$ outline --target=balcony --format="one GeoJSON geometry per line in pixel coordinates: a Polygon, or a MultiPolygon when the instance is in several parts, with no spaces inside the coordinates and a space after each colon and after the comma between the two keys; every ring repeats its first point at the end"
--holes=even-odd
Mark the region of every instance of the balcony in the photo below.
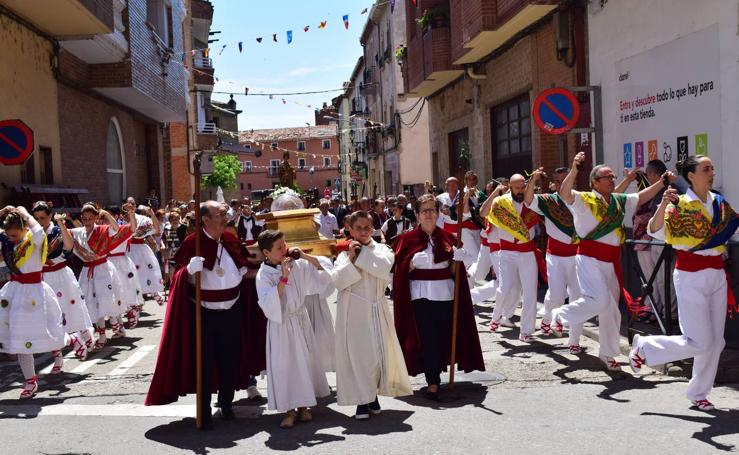
{"type": "Polygon", "coordinates": [[[193,19],[198,19],[207,21],[212,23],[213,13],[213,7],[210,1],[204,0],[191,0],[191,14],[193,19]]]}
{"type": "Polygon", "coordinates": [[[212,59],[210,58],[201,57],[197,57],[193,59],[193,63],[195,67],[195,68],[204,69],[213,69],[212,59]]]}
{"type": "MultiPolygon", "coordinates": [[[[464,24],[463,38],[468,38],[463,46],[462,55],[453,62],[456,65],[461,65],[474,63],[484,58],[502,46],[523,30],[539,21],[557,8],[558,1],[552,1],[545,4],[535,3],[530,0],[520,0],[513,2],[509,2],[509,7],[504,10],[498,9],[495,14],[494,27],[489,19],[479,24],[464,24]]],[[[481,4],[481,8],[492,2],[486,1],[476,1],[481,4]]]]}
{"type": "Polygon", "coordinates": [[[197,134],[208,135],[217,135],[217,128],[215,123],[197,123],[196,128],[197,134]]]}
{"type": "Polygon", "coordinates": [[[212,68],[209,69],[205,68],[203,69],[198,69],[197,71],[193,71],[193,78],[195,85],[206,86],[214,86],[214,69],[212,68]]]}
{"type": "Polygon", "coordinates": [[[120,62],[126,58],[129,49],[128,42],[124,34],[125,30],[125,26],[123,20],[123,11],[126,6],[126,0],[113,0],[113,10],[114,28],[112,33],[99,34],[81,39],[77,37],[70,39],[65,39],[60,42],[62,48],[68,51],[84,62],[91,64],[111,63],[120,62]]]}
{"type": "Polygon", "coordinates": [[[55,37],[76,37],[112,33],[114,28],[113,11],[113,0],[0,0],[1,4],[30,22],[43,31],[55,37]]]}
{"type": "Polygon", "coordinates": [[[450,29],[448,23],[429,26],[422,33],[417,33],[409,44],[408,59],[408,97],[428,97],[463,75],[463,70],[453,66],[451,60],[451,38],[450,29]]]}

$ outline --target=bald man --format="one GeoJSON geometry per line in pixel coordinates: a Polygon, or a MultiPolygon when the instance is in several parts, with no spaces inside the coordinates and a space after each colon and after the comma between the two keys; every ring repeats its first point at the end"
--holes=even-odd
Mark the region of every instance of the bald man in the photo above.
{"type": "Polygon", "coordinates": [[[519,341],[531,343],[535,329],[537,305],[537,250],[533,240],[535,236],[535,227],[540,220],[537,214],[529,209],[524,203],[526,184],[524,177],[515,173],[510,180],[510,192],[495,198],[487,220],[498,228],[500,237],[500,284],[498,296],[490,325],[491,331],[495,332],[499,327],[501,317],[512,309],[519,300],[518,286],[520,286],[523,299],[520,327],[519,341]]]}

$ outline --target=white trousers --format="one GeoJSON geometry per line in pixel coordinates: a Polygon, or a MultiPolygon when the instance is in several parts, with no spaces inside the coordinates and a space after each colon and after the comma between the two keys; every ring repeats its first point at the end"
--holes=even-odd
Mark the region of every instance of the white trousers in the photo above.
{"type": "MultiPolygon", "coordinates": [[[[647,280],[649,279],[661,254],[664,247],[651,245],[650,250],[642,251],[636,251],[638,261],[639,265],[647,280]]],[[[655,300],[655,308],[660,312],[660,316],[664,316],[664,302],[665,298],[664,289],[664,268],[665,264],[663,263],[659,270],[653,283],[653,296],[655,300]]],[[[675,315],[677,308],[674,286],[672,292],[672,314],[675,315]]],[[[672,268],[672,263],[667,265],[672,268]]]]}
{"type": "Polygon", "coordinates": [[[557,317],[571,328],[598,315],[599,327],[599,357],[617,357],[620,352],[619,348],[621,315],[619,309],[620,290],[618,281],[612,264],[579,254],[575,256],[576,266],[576,273],[582,296],[580,299],[558,308],[552,309],[552,318],[557,317]]]}
{"type": "Polygon", "coordinates": [[[492,266],[492,254],[489,249],[489,246],[485,245],[481,245],[479,249],[476,261],[469,267],[468,272],[473,282],[483,281],[489,272],[492,266]]]}
{"type": "Polygon", "coordinates": [[[658,365],[693,357],[693,370],[686,394],[688,399],[693,400],[706,399],[712,389],[717,371],[720,355],[725,346],[724,334],[727,311],[727,284],[724,270],[707,269],[696,272],[681,271],[676,269],[673,273],[679,308],[679,322],[683,335],[675,336],[648,336],[639,338],[639,346],[643,351],[647,365],[658,365]]]}
{"type": "MultiPolygon", "coordinates": [[[[542,323],[550,323],[552,319],[552,313],[553,309],[561,307],[564,303],[565,299],[569,297],[571,303],[581,298],[580,288],[577,280],[576,265],[576,256],[563,257],[547,253],[546,257],[548,281],[548,290],[544,299],[544,313],[542,319],[542,323]]],[[[579,341],[582,333],[583,324],[570,324],[568,345],[579,345],[579,341]]]]}
{"type": "Polygon", "coordinates": [[[537,306],[537,288],[538,280],[537,276],[538,270],[534,252],[500,251],[500,287],[492,319],[497,322],[504,315],[509,308],[514,308],[521,293],[523,298],[520,327],[520,335],[532,335],[535,329],[537,306]]]}

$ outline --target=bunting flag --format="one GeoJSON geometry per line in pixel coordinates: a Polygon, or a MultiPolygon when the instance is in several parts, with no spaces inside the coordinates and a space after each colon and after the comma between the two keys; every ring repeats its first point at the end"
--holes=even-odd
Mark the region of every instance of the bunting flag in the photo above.
{"type": "Polygon", "coordinates": [[[209,57],[210,48],[206,48],[202,51],[204,59],[209,57]]]}
{"type": "Polygon", "coordinates": [[[292,41],[293,36],[292,31],[293,30],[289,30],[286,32],[287,36],[287,42],[289,45],[292,41]]]}
{"type": "Polygon", "coordinates": [[[238,44],[239,52],[241,53],[243,49],[243,42],[239,42],[238,44]]]}
{"type": "Polygon", "coordinates": [[[218,55],[220,56],[223,52],[227,46],[228,45],[223,45],[218,55]]]}
{"type": "Polygon", "coordinates": [[[273,39],[274,42],[278,42],[277,38],[277,34],[274,34],[272,35],[273,39]]]}
{"type": "Polygon", "coordinates": [[[411,0],[414,7],[417,6],[417,0],[411,0]]]}
{"type": "Polygon", "coordinates": [[[269,96],[270,101],[271,100],[275,98],[274,97],[271,93],[269,96]]]}
{"type": "Polygon", "coordinates": [[[394,7],[395,7],[396,0],[389,0],[391,13],[394,11],[394,7]]]}
{"type": "Polygon", "coordinates": [[[349,15],[344,15],[342,18],[342,19],[344,23],[345,29],[348,29],[349,27],[349,15]]]}
{"type": "MultiPolygon", "coordinates": [[[[361,12],[362,15],[367,13],[368,12],[368,8],[364,8],[361,12]]],[[[391,0],[391,5],[395,2],[391,0]]]]}
{"type": "Polygon", "coordinates": [[[262,37],[258,37],[257,39],[256,37],[256,41],[259,43],[261,43],[263,38],[262,37]]]}
{"type": "Polygon", "coordinates": [[[318,27],[320,29],[324,29],[326,27],[327,23],[327,21],[321,21],[318,27]]]}
{"type": "Polygon", "coordinates": [[[310,27],[311,26],[307,25],[304,27],[304,32],[308,32],[310,27]]]}
{"type": "Polygon", "coordinates": [[[245,93],[244,93],[247,97],[249,93],[249,88],[247,87],[245,87],[245,93]]]}
{"type": "Polygon", "coordinates": [[[286,104],[286,99],[284,98],[282,98],[282,103],[285,104],[286,104]]]}

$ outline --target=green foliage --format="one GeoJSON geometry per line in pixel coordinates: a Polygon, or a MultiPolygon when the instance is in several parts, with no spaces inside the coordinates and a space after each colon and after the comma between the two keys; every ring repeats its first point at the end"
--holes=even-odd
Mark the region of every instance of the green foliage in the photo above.
{"type": "Polygon", "coordinates": [[[239,173],[241,172],[241,164],[235,155],[227,154],[229,155],[215,155],[213,158],[213,174],[202,177],[202,186],[208,186],[215,187],[219,186],[223,189],[227,189],[236,187],[239,173]]]}

